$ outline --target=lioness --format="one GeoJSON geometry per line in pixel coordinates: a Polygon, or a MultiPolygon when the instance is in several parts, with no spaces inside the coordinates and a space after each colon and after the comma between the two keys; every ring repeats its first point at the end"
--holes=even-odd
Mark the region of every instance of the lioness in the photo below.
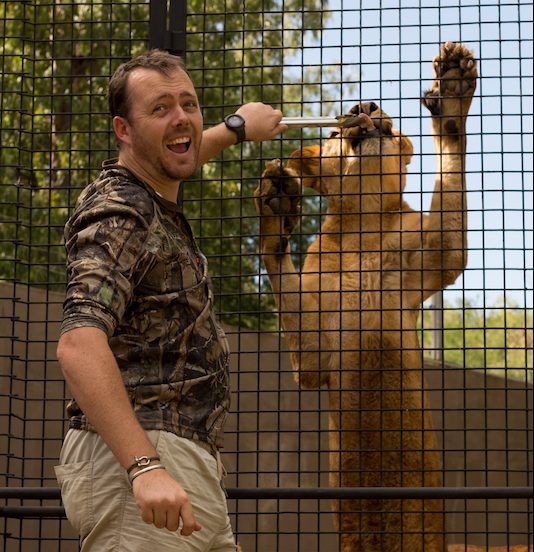
{"type": "MultiPolygon", "coordinates": [[[[467,222],[465,188],[466,118],[476,86],[477,68],[471,51],[461,44],[447,42],[433,62],[436,79],[422,101],[431,113],[437,165],[436,183],[429,214],[417,213],[402,198],[407,169],[414,151],[410,139],[394,128],[390,117],[372,102],[353,107],[352,112],[360,115],[358,126],[334,130],[321,148],[318,144],[294,152],[284,168],[279,160],[269,162],[254,197],[260,218],[260,244],[262,257],[271,282],[297,381],[304,387],[328,386],[329,393],[330,484],[343,487],[436,487],[442,485],[440,456],[424,389],[421,352],[416,327],[422,302],[457,279],[467,264],[467,222]],[[300,186],[311,186],[327,199],[327,211],[320,233],[308,249],[301,273],[296,271],[290,255],[289,237],[300,218],[300,186]]],[[[441,500],[365,500],[338,500],[333,506],[343,551],[444,551],[443,505],[441,500]]]]}

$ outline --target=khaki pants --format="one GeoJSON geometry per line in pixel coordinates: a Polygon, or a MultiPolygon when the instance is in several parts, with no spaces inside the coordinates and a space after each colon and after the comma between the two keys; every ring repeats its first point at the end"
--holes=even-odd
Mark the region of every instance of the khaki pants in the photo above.
{"type": "Polygon", "coordinates": [[[188,494],[197,520],[202,526],[201,530],[188,537],[144,523],[135,502],[126,473],[97,433],[79,430],[68,430],[61,453],[60,464],[55,469],[68,519],[81,536],[81,552],[235,552],[236,547],[228,514],[225,494],[221,486],[222,467],[219,459],[195,442],[164,431],[147,431],[148,435],[167,470],[183,487],[188,494]]]}

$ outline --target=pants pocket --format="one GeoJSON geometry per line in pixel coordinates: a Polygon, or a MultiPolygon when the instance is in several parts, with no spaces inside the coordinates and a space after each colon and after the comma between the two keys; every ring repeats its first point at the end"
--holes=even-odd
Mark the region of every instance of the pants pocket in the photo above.
{"type": "Polygon", "coordinates": [[[89,461],[54,466],[56,477],[60,486],[62,498],[68,520],[82,538],[88,534],[93,525],[92,482],[93,462],[89,461]]]}

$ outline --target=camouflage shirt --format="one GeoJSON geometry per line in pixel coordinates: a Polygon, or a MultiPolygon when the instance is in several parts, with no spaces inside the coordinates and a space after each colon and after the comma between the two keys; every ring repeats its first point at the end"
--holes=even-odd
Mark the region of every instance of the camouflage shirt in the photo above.
{"type": "MultiPolygon", "coordinates": [[[[62,333],[84,326],[98,327],[106,332],[135,412],[142,428],[166,430],[183,437],[196,439],[220,447],[222,427],[229,407],[228,342],[214,315],[212,294],[207,273],[207,261],[196,245],[190,227],[179,206],[162,198],[123,167],[106,161],[99,177],[81,193],[76,210],[65,227],[68,279],[62,333]]],[[[71,428],[94,430],[74,400],[67,405],[71,428]]]]}

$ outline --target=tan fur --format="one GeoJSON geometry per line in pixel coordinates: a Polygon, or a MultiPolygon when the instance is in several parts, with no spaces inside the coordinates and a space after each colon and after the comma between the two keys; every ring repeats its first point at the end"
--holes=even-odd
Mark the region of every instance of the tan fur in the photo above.
{"type": "Polygon", "coordinates": [[[481,546],[473,545],[455,544],[453,545],[449,544],[447,548],[447,552],[534,552],[534,546],[523,545],[497,546],[481,546]]]}
{"type": "MultiPolygon", "coordinates": [[[[422,101],[431,110],[437,165],[436,185],[429,214],[418,213],[402,200],[406,171],[414,149],[409,138],[392,128],[392,120],[376,106],[364,108],[382,134],[357,141],[367,130],[359,127],[340,129],[321,148],[315,145],[293,153],[285,168],[278,160],[268,163],[256,195],[256,207],[260,217],[260,247],[289,347],[296,380],[304,387],[328,386],[330,402],[330,485],[345,487],[399,487],[442,486],[440,458],[430,410],[423,390],[422,359],[416,325],[422,301],[455,281],[466,265],[465,140],[466,117],[476,85],[477,71],[471,52],[460,44],[446,43],[433,63],[436,79],[422,101]],[[309,247],[301,274],[296,271],[290,255],[289,237],[299,219],[301,185],[316,188],[327,200],[327,212],[320,233],[309,247]]],[[[442,500],[345,500],[332,504],[343,552],[386,550],[390,552],[401,551],[444,552],[442,500]]]]}

